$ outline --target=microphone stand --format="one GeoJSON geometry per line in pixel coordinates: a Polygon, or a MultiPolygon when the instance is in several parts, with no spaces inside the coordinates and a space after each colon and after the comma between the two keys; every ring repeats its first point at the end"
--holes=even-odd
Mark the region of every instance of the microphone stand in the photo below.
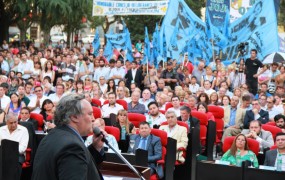
{"type": "Polygon", "coordinates": [[[125,162],[128,167],[134,172],[135,172],[136,175],[140,177],[141,180],[146,180],[138,170],[137,172],[137,170],[134,166],[129,163],[127,159],[125,159],[125,157],[120,154],[122,153],[120,153],[111,145],[109,143],[105,138],[104,140],[105,144],[115,152],[121,160],[125,162]]]}

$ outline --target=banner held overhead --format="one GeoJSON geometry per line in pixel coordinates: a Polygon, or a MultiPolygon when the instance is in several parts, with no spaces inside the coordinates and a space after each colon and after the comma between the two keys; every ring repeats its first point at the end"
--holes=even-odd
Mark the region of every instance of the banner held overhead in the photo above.
{"type": "Polygon", "coordinates": [[[93,16],[97,16],[116,15],[165,15],[166,11],[167,11],[168,3],[170,1],[115,1],[97,0],[93,0],[93,10],[92,12],[93,16]]]}

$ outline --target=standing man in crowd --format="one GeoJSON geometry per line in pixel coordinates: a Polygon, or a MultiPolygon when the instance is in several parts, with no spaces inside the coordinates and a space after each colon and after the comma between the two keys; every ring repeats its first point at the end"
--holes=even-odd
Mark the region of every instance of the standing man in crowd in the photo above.
{"type": "Polygon", "coordinates": [[[250,58],[246,59],[245,65],[246,69],[245,73],[246,75],[246,82],[249,87],[249,91],[253,94],[257,94],[257,90],[258,80],[257,81],[258,76],[257,72],[258,68],[264,67],[263,66],[262,62],[257,59],[257,51],[256,49],[252,49],[250,58]]]}
{"type": "Polygon", "coordinates": [[[168,62],[167,63],[167,69],[164,70],[161,74],[160,78],[162,78],[164,80],[165,84],[165,86],[170,86],[173,91],[179,79],[178,73],[174,71],[173,67],[173,63],[170,61],[168,62]]]}

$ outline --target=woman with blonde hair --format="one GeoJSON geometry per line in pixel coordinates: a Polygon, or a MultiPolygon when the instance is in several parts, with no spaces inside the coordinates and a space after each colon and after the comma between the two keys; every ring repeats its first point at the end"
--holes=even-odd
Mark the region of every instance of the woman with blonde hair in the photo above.
{"type": "Polygon", "coordinates": [[[235,137],[233,144],[232,144],[230,149],[222,156],[221,161],[226,161],[230,163],[231,165],[240,166],[241,166],[242,161],[246,161],[247,160],[252,162],[253,166],[257,168],[258,166],[258,161],[256,156],[255,153],[250,150],[248,146],[248,142],[246,136],[242,134],[240,134],[235,137]]]}
{"type": "Polygon", "coordinates": [[[121,136],[119,143],[118,141],[119,149],[121,149],[121,152],[126,153],[129,147],[130,134],[136,134],[136,130],[134,126],[131,122],[129,122],[128,118],[128,114],[126,110],[119,110],[117,114],[117,122],[114,123],[113,126],[119,128],[120,132],[120,138],[121,136]]]}

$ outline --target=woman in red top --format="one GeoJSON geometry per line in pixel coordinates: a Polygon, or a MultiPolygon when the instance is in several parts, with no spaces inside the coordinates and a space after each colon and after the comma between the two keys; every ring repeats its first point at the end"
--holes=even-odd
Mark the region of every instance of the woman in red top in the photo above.
{"type": "Polygon", "coordinates": [[[212,113],[208,111],[208,105],[205,103],[202,102],[198,103],[197,107],[197,111],[204,113],[207,115],[207,119],[210,120],[215,121],[215,119],[212,113]]]}

